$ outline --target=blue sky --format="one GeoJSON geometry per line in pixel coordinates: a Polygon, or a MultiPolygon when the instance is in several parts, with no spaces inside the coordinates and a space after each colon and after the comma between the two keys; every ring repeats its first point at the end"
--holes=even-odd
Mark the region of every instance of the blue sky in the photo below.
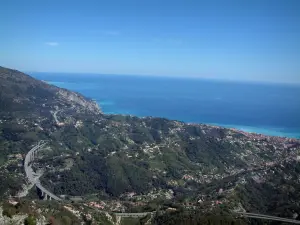
{"type": "Polygon", "coordinates": [[[176,76],[201,77],[219,79],[262,81],[277,82],[300,82],[300,0],[211,0],[207,1],[195,0],[106,0],[71,0],[10,0],[1,2],[0,13],[0,25],[1,29],[0,42],[0,65],[27,71],[66,72],[116,74],[130,74],[176,76]]]}

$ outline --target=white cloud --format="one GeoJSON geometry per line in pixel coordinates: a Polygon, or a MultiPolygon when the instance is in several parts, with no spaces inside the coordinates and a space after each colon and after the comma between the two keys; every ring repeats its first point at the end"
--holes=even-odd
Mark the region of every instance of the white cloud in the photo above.
{"type": "Polygon", "coordinates": [[[49,46],[58,46],[60,44],[57,42],[46,42],[45,44],[49,46]]]}

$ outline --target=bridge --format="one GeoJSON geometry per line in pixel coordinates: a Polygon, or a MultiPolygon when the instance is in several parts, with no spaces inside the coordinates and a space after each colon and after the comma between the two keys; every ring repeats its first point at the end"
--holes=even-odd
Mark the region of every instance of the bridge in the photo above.
{"type": "MultiPolygon", "coordinates": [[[[291,219],[279,217],[272,216],[260,214],[255,213],[239,212],[235,212],[235,213],[247,218],[262,219],[274,221],[277,221],[289,223],[300,224],[300,221],[298,220],[291,219]]],[[[115,216],[122,217],[136,217],[134,218],[144,217],[153,213],[155,212],[144,212],[142,213],[115,213],[114,212],[115,216]]]]}
{"type": "MultiPolygon", "coordinates": [[[[46,142],[42,141],[40,141],[37,145],[32,148],[27,154],[25,158],[24,165],[25,172],[28,179],[30,183],[34,184],[39,191],[41,191],[42,196],[45,200],[49,199],[49,200],[53,199],[58,201],[62,201],[63,200],[52,193],[42,186],[39,180],[39,176],[33,171],[31,164],[37,156],[38,152],[46,145],[46,142]]],[[[248,218],[263,219],[267,220],[285,222],[289,223],[300,224],[300,220],[297,220],[285,218],[266,215],[256,213],[242,212],[234,212],[234,213],[242,216],[248,218]]],[[[140,213],[113,213],[118,217],[133,217],[137,218],[140,217],[144,217],[148,215],[154,213],[152,212],[144,212],[140,213]]]]}
{"type": "Polygon", "coordinates": [[[154,213],[152,212],[145,212],[141,213],[114,213],[115,216],[120,217],[136,217],[134,218],[144,217],[148,215],[154,213]]]}
{"type": "Polygon", "coordinates": [[[298,220],[291,219],[279,217],[272,216],[260,214],[254,213],[240,212],[236,212],[234,213],[239,214],[245,217],[249,218],[262,219],[276,221],[284,222],[289,223],[300,224],[300,221],[298,220]]]}
{"type": "Polygon", "coordinates": [[[42,186],[40,182],[37,174],[35,174],[32,168],[31,164],[37,156],[38,152],[46,145],[46,142],[42,141],[40,141],[37,145],[32,148],[27,154],[25,158],[24,165],[26,176],[30,183],[34,184],[39,191],[40,191],[43,198],[43,199],[47,200],[47,199],[51,200],[52,199],[59,201],[61,201],[61,199],[52,193],[42,186]]]}

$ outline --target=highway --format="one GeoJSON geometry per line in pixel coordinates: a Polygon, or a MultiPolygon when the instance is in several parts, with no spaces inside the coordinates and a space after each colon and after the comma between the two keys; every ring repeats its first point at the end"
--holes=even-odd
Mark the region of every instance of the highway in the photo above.
{"type": "Polygon", "coordinates": [[[44,147],[46,143],[41,141],[37,144],[37,145],[32,148],[27,154],[25,158],[24,165],[26,176],[28,178],[29,182],[33,184],[41,191],[43,196],[47,199],[47,195],[49,198],[50,199],[54,199],[58,201],[62,200],[42,186],[37,176],[33,171],[32,166],[30,165],[36,156],[39,150],[40,150],[44,147]]]}
{"type": "MultiPolygon", "coordinates": [[[[49,199],[51,199],[58,200],[56,201],[61,201],[62,199],[58,197],[49,191],[41,185],[38,175],[34,173],[32,168],[31,163],[35,158],[38,152],[39,151],[47,144],[41,140],[37,145],[32,148],[27,154],[25,158],[24,165],[25,172],[28,179],[30,183],[34,184],[42,193],[46,200],[48,195],[49,199]]],[[[300,224],[299,220],[290,219],[286,218],[271,216],[262,214],[245,212],[234,212],[234,213],[242,216],[248,218],[262,219],[276,221],[284,222],[289,223],[300,224]]],[[[145,212],[141,213],[114,213],[116,216],[121,217],[143,217],[149,214],[151,214],[154,212],[145,212]]],[[[56,121],[58,122],[56,116],[57,110],[53,115],[56,121]]]]}
{"type": "MultiPolygon", "coordinates": [[[[279,217],[272,216],[260,214],[243,212],[236,212],[236,213],[241,215],[244,217],[249,218],[262,219],[274,221],[278,221],[285,222],[289,223],[300,224],[300,221],[298,220],[290,219],[279,217]]],[[[153,213],[154,212],[144,212],[142,213],[113,213],[117,216],[122,217],[143,217],[153,213]]]]}
{"type": "Polygon", "coordinates": [[[289,223],[300,224],[300,221],[298,220],[290,219],[279,217],[272,216],[260,214],[254,213],[240,212],[236,212],[236,213],[248,218],[262,219],[276,221],[286,222],[289,223]]]}
{"type": "Polygon", "coordinates": [[[148,215],[148,214],[152,214],[154,212],[144,212],[142,213],[114,213],[116,216],[121,217],[144,217],[148,215]]]}

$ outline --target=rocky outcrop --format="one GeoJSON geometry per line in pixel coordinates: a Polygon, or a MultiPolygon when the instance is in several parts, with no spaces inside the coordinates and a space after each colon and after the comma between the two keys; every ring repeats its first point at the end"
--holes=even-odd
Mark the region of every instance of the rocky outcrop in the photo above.
{"type": "Polygon", "coordinates": [[[64,98],[63,99],[73,103],[79,105],[83,107],[87,110],[93,113],[98,114],[102,113],[101,109],[95,101],[87,99],[79,94],[77,93],[62,89],[59,89],[59,91],[57,93],[60,98],[64,98]]]}

